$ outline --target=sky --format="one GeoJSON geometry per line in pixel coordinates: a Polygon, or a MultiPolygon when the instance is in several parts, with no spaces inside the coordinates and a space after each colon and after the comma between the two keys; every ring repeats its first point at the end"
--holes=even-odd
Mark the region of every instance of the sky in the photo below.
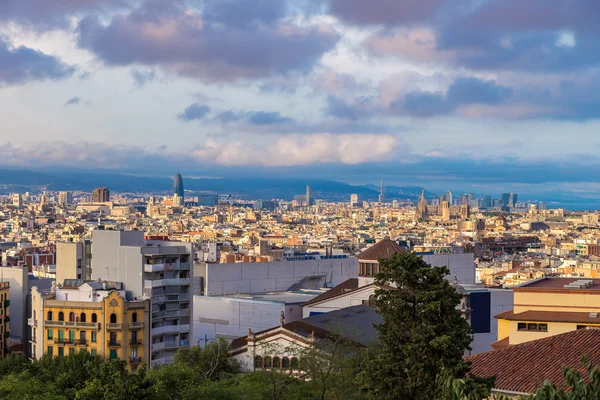
{"type": "Polygon", "coordinates": [[[390,184],[421,184],[433,190],[455,189],[493,193],[510,190],[526,193],[566,192],[592,198],[598,191],[597,176],[600,169],[600,4],[595,0],[172,0],[4,0],[0,2],[0,167],[38,169],[106,169],[135,173],[206,176],[281,174],[333,179],[354,183],[377,183],[381,176],[390,184]]]}

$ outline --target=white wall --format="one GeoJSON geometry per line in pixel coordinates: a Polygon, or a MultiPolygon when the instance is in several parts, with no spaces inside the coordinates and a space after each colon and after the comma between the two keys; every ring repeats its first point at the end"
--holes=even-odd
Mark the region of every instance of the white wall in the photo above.
{"type": "MultiPolygon", "coordinates": [[[[241,263],[211,264],[207,265],[206,287],[205,294],[213,296],[218,295],[241,293],[263,293],[269,291],[284,291],[311,274],[326,274],[328,283],[331,279],[333,286],[337,285],[348,279],[357,277],[358,265],[356,257],[346,259],[322,260],[288,261],[257,263],[241,263]]],[[[323,286],[325,279],[315,281],[315,285],[323,286]]]]}
{"type": "Polygon", "coordinates": [[[292,322],[302,318],[301,304],[287,304],[280,302],[246,299],[199,296],[193,296],[193,316],[192,339],[189,345],[197,345],[200,339],[200,345],[204,347],[204,338],[212,339],[220,337],[229,340],[247,335],[249,328],[256,332],[272,328],[279,325],[281,312],[285,311],[285,323],[292,322]]]}
{"type": "Polygon", "coordinates": [[[512,290],[500,289],[487,289],[490,293],[490,333],[479,333],[474,335],[474,339],[471,345],[472,349],[472,354],[476,354],[493,350],[492,346],[490,345],[498,341],[498,322],[494,315],[513,309],[514,303],[514,293],[512,290]]]}
{"type": "Polygon", "coordinates": [[[303,317],[305,318],[309,317],[311,312],[324,313],[337,310],[344,308],[362,304],[363,301],[368,299],[377,289],[375,286],[371,286],[365,289],[356,291],[342,296],[331,299],[319,304],[310,305],[303,307],[303,317]]]}

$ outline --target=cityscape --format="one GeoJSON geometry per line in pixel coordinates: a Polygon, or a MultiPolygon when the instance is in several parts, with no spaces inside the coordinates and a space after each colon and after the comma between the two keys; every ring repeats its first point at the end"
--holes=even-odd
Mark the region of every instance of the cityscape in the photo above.
{"type": "Polygon", "coordinates": [[[598,156],[600,120],[600,8],[593,0],[420,0],[171,0],[0,0],[0,399],[222,400],[600,400],[600,160],[598,156]]]}

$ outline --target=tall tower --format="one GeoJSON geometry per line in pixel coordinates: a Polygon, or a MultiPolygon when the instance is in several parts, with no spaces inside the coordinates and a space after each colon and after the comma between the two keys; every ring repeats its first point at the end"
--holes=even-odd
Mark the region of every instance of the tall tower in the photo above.
{"type": "Polygon", "coordinates": [[[418,219],[427,219],[428,217],[428,212],[427,201],[425,200],[424,189],[422,189],[422,193],[419,201],[417,211],[417,215],[418,219]]]}
{"type": "Polygon", "coordinates": [[[385,199],[384,196],[384,185],[383,178],[381,178],[380,186],[379,199],[378,199],[380,203],[383,203],[385,199]]]}
{"type": "Polygon", "coordinates": [[[97,203],[109,202],[110,200],[110,191],[105,187],[98,187],[94,189],[93,188],[92,197],[92,202],[97,203]]]}
{"type": "Polygon", "coordinates": [[[183,180],[181,174],[177,174],[174,179],[173,188],[173,194],[179,196],[182,200],[184,197],[184,191],[183,180]]]}
{"type": "Polygon", "coordinates": [[[443,222],[446,222],[450,220],[450,215],[449,202],[446,200],[441,202],[441,218],[443,222]]]}
{"type": "Polygon", "coordinates": [[[306,188],[306,205],[309,206],[314,205],[314,201],[312,193],[312,189],[310,185],[307,185],[306,188]]]}

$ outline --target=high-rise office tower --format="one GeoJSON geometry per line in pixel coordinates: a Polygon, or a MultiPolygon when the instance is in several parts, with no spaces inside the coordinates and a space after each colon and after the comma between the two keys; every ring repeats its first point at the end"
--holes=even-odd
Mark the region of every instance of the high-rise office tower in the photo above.
{"type": "Polygon", "coordinates": [[[384,185],[383,178],[381,178],[380,187],[379,197],[378,199],[380,203],[383,203],[385,199],[384,194],[384,185]]]}
{"type": "Polygon", "coordinates": [[[501,198],[501,202],[502,206],[506,206],[506,207],[510,206],[510,201],[511,193],[502,193],[501,198]]]}
{"type": "Polygon", "coordinates": [[[353,207],[357,206],[358,204],[359,198],[358,194],[351,194],[350,199],[350,206],[353,207]]]}
{"type": "Polygon", "coordinates": [[[22,195],[18,193],[14,193],[12,197],[14,207],[21,208],[23,204],[22,195]]]}
{"type": "Polygon", "coordinates": [[[453,203],[453,194],[450,190],[446,192],[445,199],[448,203],[450,205],[454,204],[453,203]]]}
{"type": "Polygon", "coordinates": [[[71,205],[73,202],[73,197],[72,192],[59,192],[58,200],[58,204],[61,206],[71,205]]]}
{"type": "Polygon", "coordinates": [[[184,192],[183,179],[181,175],[182,174],[177,174],[174,179],[173,188],[173,192],[174,196],[175,194],[184,199],[184,192]]]}
{"type": "Polygon", "coordinates": [[[483,197],[482,203],[482,207],[487,208],[491,207],[492,205],[492,201],[491,196],[487,195],[483,197]]]}
{"type": "Polygon", "coordinates": [[[110,193],[107,187],[98,187],[94,189],[93,188],[92,197],[92,202],[95,203],[100,203],[109,202],[110,200],[110,193]]]}
{"type": "Polygon", "coordinates": [[[306,188],[306,204],[307,206],[311,206],[314,205],[314,201],[312,193],[312,189],[310,185],[307,185],[306,188]]]}

